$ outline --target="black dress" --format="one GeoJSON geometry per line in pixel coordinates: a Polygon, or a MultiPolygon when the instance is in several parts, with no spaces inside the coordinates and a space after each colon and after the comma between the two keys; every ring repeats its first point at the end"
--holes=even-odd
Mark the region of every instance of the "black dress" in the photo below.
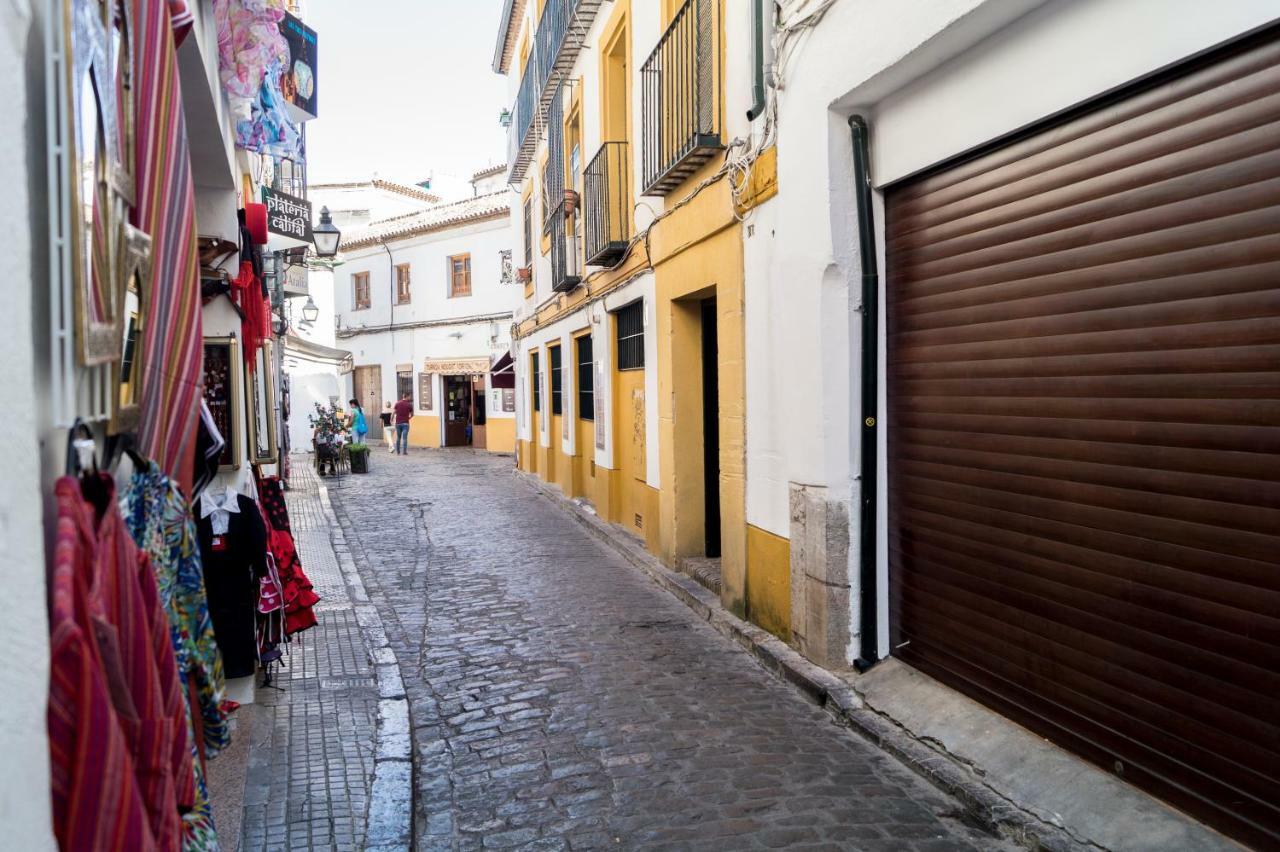
{"type": "Polygon", "coordinates": [[[259,578],[266,575],[267,531],[257,504],[245,495],[237,495],[238,512],[230,512],[228,529],[220,544],[215,544],[212,528],[212,516],[199,518],[198,536],[207,595],[217,644],[222,654],[226,678],[252,676],[257,666],[256,614],[259,578]]]}

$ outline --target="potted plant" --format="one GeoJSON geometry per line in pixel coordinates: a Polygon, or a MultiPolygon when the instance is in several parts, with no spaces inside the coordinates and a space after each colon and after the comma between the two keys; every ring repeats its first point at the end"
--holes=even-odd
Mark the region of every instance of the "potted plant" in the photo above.
{"type": "Polygon", "coordinates": [[[369,448],[367,444],[359,443],[353,443],[348,446],[348,451],[350,456],[351,468],[352,473],[366,474],[368,470],[369,448]]]}
{"type": "Polygon", "coordinates": [[[532,274],[532,266],[525,266],[517,269],[517,279],[522,283],[527,283],[531,280],[532,274]]]}
{"type": "Polygon", "coordinates": [[[564,205],[566,215],[572,214],[576,209],[579,198],[577,191],[572,189],[564,189],[564,205]]]}
{"type": "Polygon", "coordinates": [[[336,473],[338,437],[343,431],[337,407],[332,405],[324,406],[317,402],[314,406],[316,413],[308,418],[314,430],[313,437],[317,471],[322,477],[327,467],[331,473],[336,473]]]}

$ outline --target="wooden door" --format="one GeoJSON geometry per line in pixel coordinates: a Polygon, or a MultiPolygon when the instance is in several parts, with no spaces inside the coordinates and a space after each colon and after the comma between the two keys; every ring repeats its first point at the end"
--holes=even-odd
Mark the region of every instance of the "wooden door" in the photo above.
{"type": "MultiPolygon", "coordinates": [[[[365,413],[366,422],[372,425],[377,419],[383,408],[383,401],[381,371],[381,365],[357,366],[353,374],[353,394],[360,402],[365,413]]],[[[349,407],[348,400],[341,400],[341,406],[344,410],[349,407]]]]}
{"type": "Polygon", "coordinates": [[[1280,375],[1280,78],[1280,41],[1271,40],[1196,67],[1013,143],[889,190],[887,198],[889,564],[894,654],[1027,726],[1248,843],[1280,846],[1280,375]]]}
{"type": "Polygon", "coordinates": [[[445,397],[445,446],[467,446],[471,413],[471,384],[468,378],[463,376],[446,376],[444,381],[445,397]]]}

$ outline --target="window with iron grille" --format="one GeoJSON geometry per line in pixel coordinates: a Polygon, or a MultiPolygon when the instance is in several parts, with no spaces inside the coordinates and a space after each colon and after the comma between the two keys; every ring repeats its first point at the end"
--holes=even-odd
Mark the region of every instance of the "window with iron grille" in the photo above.
{"type": "Polygon", "coordinates": [[[413,397],[413,373],[410,371],[398,371],[396,376],[397,388],[396,400],[404,399],[407,394],[411,401],[413,397]]]}
{"type": "Polygon", "coordinates": [[[533,227],[532,223],[533,213],[533,199],[531,197],[524,202],[523,211],[523,231],[524,243],[523,266],[526,268],[531,268],[533,260],[533,227]]]}
{"type": "Polygon", "coordinates": [[[615,312],[615,322],[617,338],[618,362],[618,370],[643,369],[645,365],[644,346],[644,301],[639,300],[615,312]]]}
{"type": "Polygon", "coordinates": [[[562,369],[561,346],[549,347],[551,409],[552,415],[559,415],[563,413],[562,392],[562,369]]]}
{"type": "Polygon", "coordinates": [[[410,273],[410,264],[400,264],[395,266],[396,278],[396,296],[397,304],[405,304],[410,302],[411,298],[410,273]]]}
{"type": "Polygon", "coordinates": [[[353,285],[353,299],[354,309],[358,310],[363,309],[369,309],[371,302],[369,275],[368,271],[367,272],[354,273],[352,277],[353,285]]]}
{"type": "Polygon", "coordinates": [[[531,356],[531,378],[533,402],[533,411],[541,411],[541,403],[540,386],[541,388],[539,357],[538,353],[534,352],[531,356]]]}
{"type": "Polygon", "coordinates": [[[578,415],[580,419],[589,421],[594,420],[594,379],[593,342],[589,333],[576,339],[577,353],[577,375],[578,415]]]}

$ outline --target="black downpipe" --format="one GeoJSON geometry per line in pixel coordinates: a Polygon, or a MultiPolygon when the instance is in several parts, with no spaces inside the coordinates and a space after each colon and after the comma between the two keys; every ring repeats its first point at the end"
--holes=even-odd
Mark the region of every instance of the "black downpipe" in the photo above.
{"type": "Polygon", "coordinates": [[[753,72],[752,89],[753,103],[747,114],[748,121],[753,121],[764,113],[765,101],[764,65],[765,61],[764,26],[764,6],[765,0],[752,0],[753,6],[752,40],[753,52],[753,72]]]}
{"type": "Polygon", "coordinates": [[[854,188],[861,267],[861,393],[859,490],[860,645],[855,667],[865,672],[880,660],[878,642],[877,501],[878,479],[878,302],[879,280],[873,212],[873,201],[869,170],[869,131],[865,119],[855,114],[849,118],[854,171],[854,188]]]}

